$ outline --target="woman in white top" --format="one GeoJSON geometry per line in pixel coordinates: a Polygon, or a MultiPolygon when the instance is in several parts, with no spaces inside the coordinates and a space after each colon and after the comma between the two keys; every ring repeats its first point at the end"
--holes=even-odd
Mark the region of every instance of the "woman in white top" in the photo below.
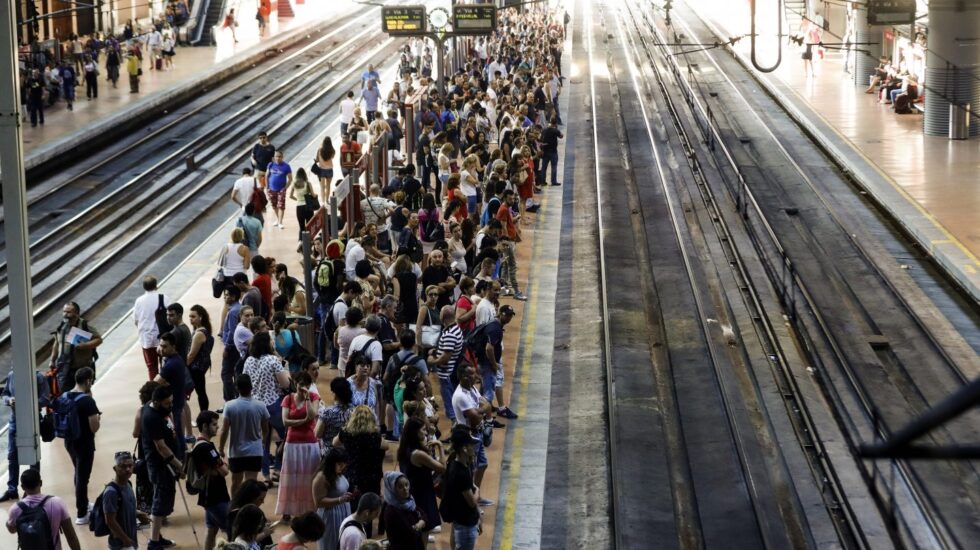
{"type": "Polygon", "coordinates": [[[468,273],[466,258],[466,248],[463,244],[462,239],[462,227],[457,223],[450,223],[450,236],[446,241],[448,247],[447,251],[450,257],[450,264],[452,268],[459,271],[464,274],[468,273]]]}
{"type": "Polygon", "coordinates": [[[467,210],[471,213],[480,213],[482,209],[482,202],[479,191],[479,178],[478,174],[480,167],[479,158],[474,154],[469,154],[463,161],[462,170],[460,174],[460,189],[466,197],[467,201],[467,210]]]}
{"type": "Polygon", "coordinates": [[[230,280],[236,273],[246,273],[251,260],[249,248],[244,243],[244,229],[237,227],[233,229],[231,236],[231,243],[226,244],[222,254],[221,262],[220,266],[224,275],[226,280],[230,280]]]}
{"type": "Polygon", "coordinates": [[[438,169],[438,181],[436,192],[436,196],[437,200],[441,200],[442,196],[442,192],[446,185],[451,174],[451,163],[453,159],[454,151],[451,143],[445,143],[439,150],[437,159],[438,169]]]}

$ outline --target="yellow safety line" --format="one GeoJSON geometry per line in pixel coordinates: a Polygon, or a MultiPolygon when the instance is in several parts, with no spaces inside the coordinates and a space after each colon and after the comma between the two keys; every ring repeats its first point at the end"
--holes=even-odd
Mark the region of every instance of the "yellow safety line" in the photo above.
{"type": "MultiPolygon", "coordinates": [[[[537,309],[537,300],[533,298],[541,285],[539,280],[542,263],[539,258],[542,248],[542,235],[534,235],[534,252],[531,259],[533,267],[528,279],[527,292],[531,298],[525,311],[526,324],[523,348],[524,355],[521,366],[520,395],[517,411],[518,416],[524,418],[526,414],[527,404],[527,392],[531,377],[531,366],[537,309]]],[[[523,445],[524,427],[517,426],[511,445],[511,461],[509,467],[509,482],[507,488],[506,501],[500,547],[501,550],[511,550],[516,512],[516,499],[518,491],[523,445]]],[[[548,203],[548,195],[542,195],[539,211],[545,211],[548,203]]],[[[540,218],[534,223],[537,227],[541,222],[540,218]]]]}

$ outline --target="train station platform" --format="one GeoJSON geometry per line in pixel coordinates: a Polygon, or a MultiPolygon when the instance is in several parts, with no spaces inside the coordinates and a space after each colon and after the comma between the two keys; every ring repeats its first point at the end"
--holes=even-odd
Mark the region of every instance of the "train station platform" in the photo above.
{"type": "Polygon", "coordinates": [[[124,64],[120,68],[120,77],[115,89],[107,79],[103,56],[101,60],[97,100],[87,100],[84,78],[80,78],[73,110],[69,111],[63,98],[44,110],[45,124],[33,128],[27,119],[22,124],[25,160],[25,168],[29,170],[47,162],[56,162],[58,157],[70,152],[96,135],[124,133],[162,113],[170,106],[189,100],[207,88],[247,70],[266,59],[267,52],[284,49],[305,39],[310,31],[327,20],[354,13],[354,6],[347,2],[302,4],[294,6],[294,18],[273,18],[262,37],[255,19],[247,15],[255,12],[256,0],[246,0],[237,4],[239,25],[233,34],[229,28],[215,28],[215,44],[210,46],[177,46],[172,70],[158,71],[152,68],[149,52],[144,52],[139,93],[131,93],[124,64]]]}
{"type": "MultiPolygon", "coordinates": [[[[913,109],[914,114],[896,114],[889,104],[880,104],[876,95],[864,93],[864,87],[854,85],[853,77],[843,72],[843,56],[829,51],[822,60],[814,55],[814,76],[806,74],[801,58],[802,48],[788,47],[783,51],[783,63],[769,75],[754,71],[754,75],[827,154],[846,170],[858,186],[887,213],[976,300],[980,300],[980,233],[976,219],[980,208],[980,190],[975,183],[980,163],[980,148],[975,140],[951,140],[941,136],[926,136],[923,131],[923,115],[913,109]]],[[[735,48],[743,65],[751,67],[748,56],[748,40],[743,40],[735,48]]],[[[728,37],[742,32],[714,18],[710,23],[728,37]]],[[[867,76],[858,78],[867,84],[867,76]]]]}
{"type": "MultiPolygon", "coordinates": [[[[555,243],[561,226],[561,188],[550,187],[536,197],[543,206],[537,215],[528,214],[528,225],[522,226],[524,241],[518,245],[519,282],[531,298],[527,303],[501,296],[501,303],[513,306],[517,315],[505,330],[503,363],[506,375],[505,393],[520,419],[507,421],[507,428],[498,429],[492,445],[487,450],[490,465],[484,478],[481,496],[497,503],[483,508],[483,529],[477,549],[510,548],[516,532],[522,541],[542,532],[540,523],[521,526],[524,509],[543,505],[543,454],[548,442],[546,429],[549,423],[547,403],[536,398],[547,391],[551,364],[539,355],[550,348],[546,327],[554,314],[557,267],[555,243]],[[525,500],[527,489],[542,491],[530,501],[525,500]]],[[[103,413],[89,493],[92,502],[111,478],[113,452],[133,449],[133,420],[139,406],[137,390],[147,378],[131,310],[124,318],[100,323],[110,325],[105,331],[93,396],[103,413]]],[[[222,303],[211,295],[211,279],[218,263],[220,249],[228,240],[238,216],[238,208],[229,201],[226,222],[211,234],[202,237],[198,249],[168,273],[151,273],[160,280],[160,291],[187,309],[196,303],[205,306],[216,325],[222,303]]],[[[267,224],[259,254],[287,264],[291,275],[302,274],[302,258],[298,251],[298,228],[294,201],[287,199],[283,230],[267,224]]],[[[71,462],[60,439],[41,445],[42,493],[62,496],[70,510],[74,505],[71,462]]],[[[174,513],[162,530],[165,537],[175,540],[178,548],[197,548],[191,524],[203,544],[205,515],[194,497],[188,497],[190,519],[178,492],[174,513]]],[[[285,159],[295,169],[307,168],[324,134],[339,140],[339,118],[331,114],[315,139],[284,147],[285,159]]],[[[212,410],[222,407],[220,372],[222,346],[218,343],[212,353],[212,368],[206,379],[212,410]]],[[[84,550],[103,548],[106,542],[93,536],[86,526],[75,526],[84,550]]],[[[338,371],[322,367],[316,385],[325,399],[330,400],[329,383],[338,371]]],[[[276,489],[270,491],[262,508],[269,519],[275,519],[276,489]]],[[[442,530],[428,548],[449,550],[449,529],[442,530]]],[[[0,529],[0,547],[15,547],[16,536],[0,529]]],[[[397,470],[394,446],[385,456],[384,471],[397,470]]],[[[12,502],[0,505],[0,522],[6,522],[12,502]]],[[[383,80],[393,79],[396,70],[393,64],[380,72],[383,80]]],[[[149,536],[149,528],[138,531],[138,543],[144,548],[149,536]]],[[[196,398],[187,401],[194,418],[199,410],[196,398]]],[[[449,434],[449,423],[440,412],[440,429],[449,434]]],[[[272,535],[276,540],[289,530],[284,524],[272,535]]],[[[0,465],[0,479],[6,481],[5,460],[0,465]]],[[[235,177],[228,176],[229,189],[235,177]]]]}

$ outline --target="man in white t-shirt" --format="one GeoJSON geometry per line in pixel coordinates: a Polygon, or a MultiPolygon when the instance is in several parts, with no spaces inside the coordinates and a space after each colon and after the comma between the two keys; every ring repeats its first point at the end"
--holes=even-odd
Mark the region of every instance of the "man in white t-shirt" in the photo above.
{"type": "Polygon", "coordinates": [[[234,182],[230,197],[232,201],[240,206],[244,213],[244,208],[251,200],[252,195],[257,183],[256,179],[253,177],[251,168],[246,167],[242,171],[242,176],[234,182]]]}
{"type": "Polygon", "coordinates": [[[372,367],[371,375],[376,376],[381,372],[383,356],[383,346],[379,339],[378,334],[381,329],[381,321],[378,316],[372,314],[367,317],[365,321],[365,327],[366,333],[356,336],[351,342],[348,349],[351,354],[362,351],[370,358],[372,367]]]}
{"type": "Polygon", "coordinates": [[[478,302],[475,317],[476,327],[496,319],[496,312],[494,304],[500,292],[501,287],[499,281],[492,281],[487,284],[485,297],[478,302]]]}
{"type": "Polygon", "coordinates": [[[345,256],[345,272],[348,279],[353,281],[356,277],[355,270],[358,261],[365,259],[365,251],[359,242],[352,238],[348,243],[348,245],[345,256]]]}
{"type": "Polygon", "coordinates": [[[156,278],[148,275],[143,278],[142,285],[145,291],[143,295],[136,299],[134,306],[134,321],[137,328],[144,359],[150,380],[155,379],[159,371],[160,359],[157,349],[159,342],[159,330],[156,320],[156,311],[161,305],[165,308],[169,303],[166,297],[157,291],[158,282],[156,278]]]}
{"type": "MultiPolygon", "coordinates": [[[[479,390],[475,387],[475,383],[478,378],[475,367],[468,363],[461,363],[457,368],[459,383],[452,397],[452,406],[458,423],[469,427],[474,438],[477,442],[475,446],[476,458],[474,483],[479,490],[488,463],[482,439],[477,433],[485,417],[491,411],[491,404],[481,396],[479,390]]],[[[481,506],[493,505],[492,501],[480,498],[479,502],[481,506]]]]}
{"type": "Polygon", "coordinates": [[[369,492],[363,494],[357,504],[357,512],[345,518],[341,524],[339,532],[339,550],[358,550],[363,542],[367,540],[366,527],[380,515],[382,500],[376,493],[369,492]]]}
{"type": "Polygon", "coordinates": [[[340,122],[341,136],[347,135],[347,129],[353,118],[356,105],[353,91],[349,91],[344,99],[340,103],[340,122]]]}

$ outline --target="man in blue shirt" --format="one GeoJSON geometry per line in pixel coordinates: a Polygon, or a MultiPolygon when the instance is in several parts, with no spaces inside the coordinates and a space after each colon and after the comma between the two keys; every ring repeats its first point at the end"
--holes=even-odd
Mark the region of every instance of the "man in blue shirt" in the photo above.
{"type": "MultiPolygon", "coordinates": [[[[186,390],[189,379],[185,359],[177,353],[175,336],[171,333],[162,334],[159,349],[160,356],[164,358],[163,365],[155,381],[171,387],[173,392],[172,419],[174,426],[174,433],[180,436],[184,433],[182,423],[182,415],[186,400],[186,390]]],[[[178,459],[183,460],[185,447],[183,444],[177,444],[175,451],[178,459]]]]}
{"type": "MultiPolygon", "coordinates": [[[[20,473],[20,468],[16,443],[15,403],[14,386],[14,375],[12,371],[1,394],[3,404],[12,407],[8,427],[8,489],[0,498],[0,502],[18,499],[17,484],[20,473]]],[[[36,372],[36,377],[39,409],[50,407],[50,388],[46,379],[40,372],[36,372]]],[[[36,470],[39,469],[39,463],[30,467],[36,470]]]]}
{"type": "Polygon", "coordinates": [[[365,104],[366,118],[369,123],[374,121],[376,113],[378,109],[378,105],[380,98],[380,91],[378,88],[377,81],[373,79],[367,80],[367,87],[361,91],[361,99],[363,99],[365,104]]]}
{"type": "Polygon", "coordinates": [[[228,310],[225,316],[220,335],[224,348],[222,359],[221,376],[224,401],[227,402],[237,397],[237,392],[235,384],[235,366],[241,357],[234,344],[234,334],[239,321],[241,306],[239,302],[242,293],[236,286],[227,286],[223,292],[223,299],[228,310]]]}
{"type": "Polygon", "coordinates": [[[364,89],[368,82],[373,80],[376,85],[380,85],[380,76],[378,72],[374,68],[373,64],[369,64],[367,70],[364,71],[361,76],[361,89],[364,89]]]}
{"type": "Polygon", "coordinates": [[[498,311],[497,318],[486,323],[482,328],[485,345],[477,348],[477,356],[482,383],[481,393],[488,402],[492,403],[495,395],[499,407],[496,413],[505,418],[516,419],[517,415],[505,406],[503,389],[504,375],[502,360],[504,326],[512,320],[515,314],[514,309],[508,305],[504,305],[498,311]]]}
{"type": "Polygon", "coordinates": [[[283,152],[277,149],[272,162],[268,164],[266,171],[269,201],[277,218],[276,226],[282,229],[284,228],[283,221],[286,199],[286,194],[293,179],[292,171],[290,165],[283,160],[283,152]]]}

